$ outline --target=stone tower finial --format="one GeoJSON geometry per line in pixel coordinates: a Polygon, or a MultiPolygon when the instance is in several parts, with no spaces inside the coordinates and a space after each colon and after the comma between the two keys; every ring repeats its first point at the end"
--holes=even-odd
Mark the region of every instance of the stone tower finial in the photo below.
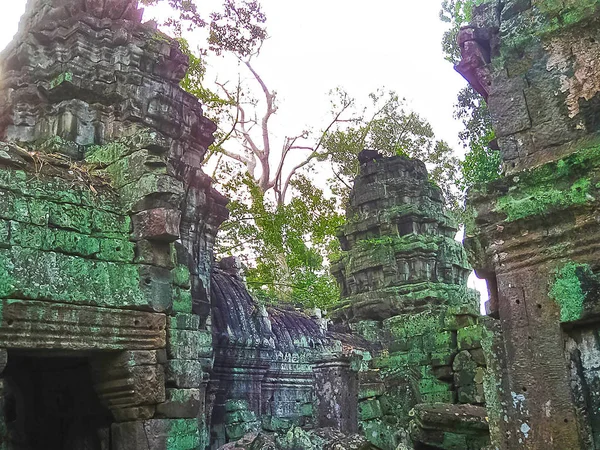
{"type": "Polygon", "coordinates": [[[158,31],[154,23],[142,24],[142,10],[138,8],[138,0],[30,0],[16,37],[0,57],[0,138],[10,141],[30,142],[43,140],[56,136],[81,146],[99,144],[133,134],[141,129],[154,130],[167,139],[176,139],[193,151],[201,151],[212,142],[215,126],[203,116],[201,106],[196,98],[182,90],[179,85],[188,67],[188,59],[181,51],[177,42],[158,31]]]}
{"type": "Polygon", "coordinates": [[[454,238],[457,231],[457,225],[444,209],[444,201],[440,188],[429,182],[425,163],[404,157],[383,158],[377,151],[369,150],[360,153],[361,169],[353,188],[347,213],[347,223],[340,236],[343,254],[340,260],[332,265],[332,271],[340,285],[345,302],[336,314],[351,321],[366,320],[383,320],[396,315],[456,303],[465,303],[476,312],[478,311],[476,294],[465,288],[470,269],[464,249],[454,238]]]}

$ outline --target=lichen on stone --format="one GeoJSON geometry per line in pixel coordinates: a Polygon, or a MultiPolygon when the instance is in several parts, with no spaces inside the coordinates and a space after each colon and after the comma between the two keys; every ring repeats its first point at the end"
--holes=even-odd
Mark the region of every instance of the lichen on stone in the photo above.
{"type": "Polygon", "coordinates": [[[569,322],[579,320],[583,312],[585,299],[585,293],[582,288],[580,277],[583,272],[592,275],[590,266],[586,264],[579,264],[571,261],[556,271],[555,278],[551,286],[549,293],[550,297],[560,306],[561,322],[569,322]]]}

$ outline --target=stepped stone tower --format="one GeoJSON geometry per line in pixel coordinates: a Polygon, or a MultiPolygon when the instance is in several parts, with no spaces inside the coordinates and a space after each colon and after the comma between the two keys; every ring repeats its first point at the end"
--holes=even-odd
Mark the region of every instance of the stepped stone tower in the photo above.
{"type": "Polygon", "coordinates": [[[466,289],[466,282],[471,270],[461,243],[455,240],[457,225],[445,210],[441,190],[428,180],[427,170],[422,162],[401,157],[374,160],[361,165],[361,171],[354,184],[346,214],[347,224],[339,235],[343,256],[331,269],[342,289],[343,305],[335,314],[351,322],[363,320],[384,320],[400,314],[415,313],[451,306],[463,306],[476,315],[479,308],[476,293],[466,289]]]}
{"type": "Polygon", "coordinates": [[[478,322],[479,304],[477,292],[466,287],[470,270],[465,250],[455,238],[457,226],[445,209],[441,190],[429,181],[425,163],[404,157],[364,159],[364,151],[359,158],[363,160],[351,194],[347,214],[347,223],[339,235],[342,251],[341,258],[332,264],[332,271],[341,286],[342,304],[333,312],[334,320],[350,323],[352,330],[379,347],[359,375],[359,416],[361,430],[367,438],[381,449],[395,450],[399,444],[429,446],[446,449],[459,448],[480,449],[489,443],[484,403],[483,384],[486,363],[481,346],[482,328],[478,322]]]}

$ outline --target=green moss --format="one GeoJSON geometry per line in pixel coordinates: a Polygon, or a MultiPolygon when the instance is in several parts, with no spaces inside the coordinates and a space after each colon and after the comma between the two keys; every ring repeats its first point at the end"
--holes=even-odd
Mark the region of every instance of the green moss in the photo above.
{"type": "Polygon", "coordinates": [[[513,20],[503,33],[501,43],[501,55],[494,63],[501,64],[513,54],[525,48],[536,40],[543,39],[553,34],[564,30],[584,21],[592,18],[598,14],[600,0],[538,0],[533,2],[532,8],[516,17],[513,20]]]}
{"type": "Polygon", "coordinates": [[[169,425],[167,437],[167,450],[194,450],[199,448],[200,439],[197,419],[173,419],[169,421],[169,425]]]}
{"type": "Polygon", "coordinates": [[[187,266],[179,264],[172,272],[173,276],[173,284],[180,287],[187,288],[191,288],[190,279],[190,272],[187,266]]]}
{"type": "Polygon", "coordinates": [[[571,206],[584,204],[595,200],[593,194],[599,185],[597,181],[600,164],[600,147],[596,145],[592,147],[577,150],[561,160],[549,163],[532,170],[522,172],[512,178],[514,186],[507,194],[497,199],[496,210],[505,213],[509,222],[525,218],[544,214],[571,206]]]}
{"type": "Polygon", "coordinates": [[[579,319],[582,315],[585,298],[585,293],[582,288],[580,277],[583,273],[593,276],[590,266],[586,264],[578,264],[573,262],[569,262],[556,272],[555,279],[550,289],[549,296],[559,305],[561,312],[561,322],[571,322],[579,319]]]}
{"type": "Polygon", "coordinates": [[[553,210],[567,207],[573,205],[586,203],[591,200],[594,200],[590,193],[591,184],[589,179],[582,178],[573,183],[568,189],[558,189],[545,186],[541,186],[524,190],[517,195],[509,195],[499,198],[496,206],[498,211],[505,213],[509,222],[528,217],[544,214],[553,210]]]}
{"type": "Polygon", "coordinates": [[[113,142],[108,144],[100,146],[91,146],[86,150],[85,161],[88,163],[103,165],[108,165],[115,162],[127,154],[128,148],[123,144],[119,142],[113,142]]]}
{"type": "Polygon", "coordinates": [[[73,73],[69,72],[65,72],[60,74],[50,82],[50,89],[53,89],[65,82],[72,82],[73,80],[73,73]]]}

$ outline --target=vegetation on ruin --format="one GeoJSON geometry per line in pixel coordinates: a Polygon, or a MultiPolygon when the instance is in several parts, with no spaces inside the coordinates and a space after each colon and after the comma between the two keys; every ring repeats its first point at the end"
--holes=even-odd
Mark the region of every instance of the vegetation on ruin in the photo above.
{"type": "MultiPolygon", "coordinates": [[[[326,151],[321,158],[330,162],[334,176],[329,180],[332,192],[344,199],[348,198],[352,181],[359,173],[358,153],[364,149],[375,149],[388,156],[400,155],[419,159],[427,164],[430,180],[442,189],[447,203],[452,209],[458,205],[455,187],[459,173],[459,160],[454,156],[454,152],[446,142],[436,139],[432,128],[428,121],[414,112],[407,109],[405,101],[396,92],[380,90],[370,94],[370,104],[363,107],[356,116],[342,126],[328,132],[325,137],[323,145],[326,151]]],[[[341,98],[347,98],[347,94],[339,89],[336,93],[341,98]]]]}
{"type": "Polygon", "coordinates": [[[509,222],[528,217],[550,212],[554,209],[562,208],[577,204],[584,204],[590,200],[590,188],[591,184],[589,179],[581,178],[565,189],[558,189],[547,185],[543,185],[523,190],[517,195],[509,195],[499,198],[497,202],[497,209],[506,214],[509,222]]]}
{"type": "MultiPolygon", "coordinates": [[[[486,183],[499,178],[501,162],[500,152],[489,147],[495,138],[487,105],[482,97],[470,85],[459,91],[455,107],[454,118],[462,121],[464,128],[459,134],[459,138],[466,151],[464,159],[460,165],[460,176],[458,180],[458,186],[462,192],[468,191],[471,187],[480,183],[486,183]]],[[[453,64],[457,64],[461,60],[460,50],[457,41],[459,29],[471,22],[473,7],[486,2],[482,0],[444,0],[440,14],[441,20],[449,24],[450,28],[443,34],[442,47],[448,61],[453,64]]]]}
{"type": "Polygon", "coordinates": [[[535,2],[535,7],[531,11],[531,16],[519,26],[503,37],[501,51],[500,64],[511,54],[516,54],[526,48],[533,40],[542,39],[558,31],[568,28],[589,18],[594,17],[600,6],[600,0],[568,0],[564,1],[554,0],[544,0],[535,2]]]}
{"type": "Polygon", "coordinates": [[[560,269],[556,271],[554,281],[550,288],[549,294],[552,299],[560,306],[562,322],[568,322],[578,320],[582,315],[585,298],[580,279],[581,275],[586,274],[589,276],[593,276],[590,266],[586,264],[580,264],[573,262],[569,262],[560,269]]]}
{"type": "Polygon", "coordinates": [[[563,208],[573,205],[581,205],[594,200],[594,192],[598,187],[589,176],[590,169],[595,170],[600,164],[600,149],[595,145],[577,151],[562,159],[518,174],[518,188],[505,195],[498,198],[496,205],[498,211],[505,213],[509,222],[525,218],[549,213],[556,209],[563,208]],[[585,172],[588,176],[583,176],[585,172]]]}

